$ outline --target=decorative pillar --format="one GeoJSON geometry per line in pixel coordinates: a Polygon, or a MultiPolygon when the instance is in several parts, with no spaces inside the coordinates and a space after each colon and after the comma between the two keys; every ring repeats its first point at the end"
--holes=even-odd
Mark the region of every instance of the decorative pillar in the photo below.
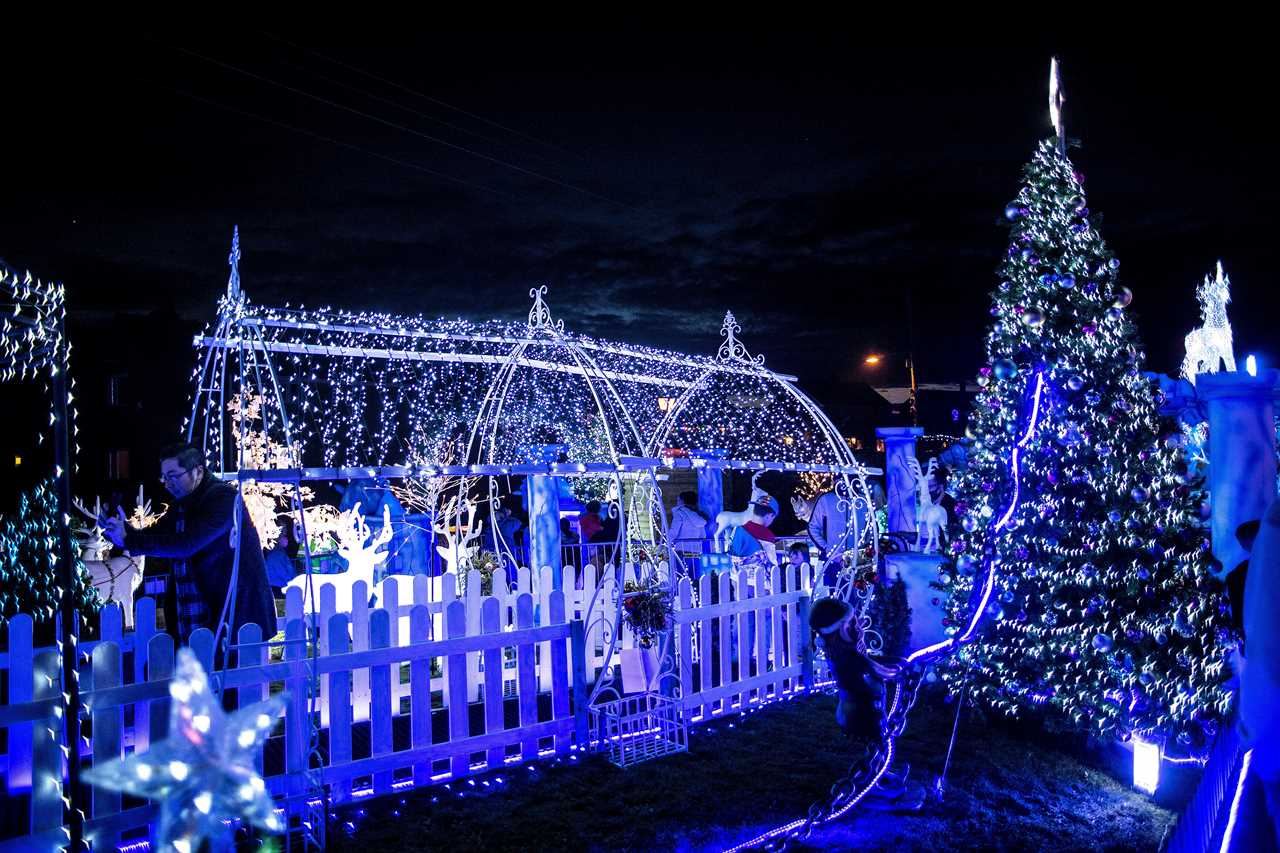
{"type": "Polygon", "coordinates": [[[1212,513],[1211,524],[1213,554],[1221,562],[1223,574],[1229,572],[1249,556],[1236,539],[1236,530],[1240,524],[1261,518],[1276,495],[1277,460],[1274,415],[1274,396],[1280,383],[1280,370],[1267,368],[1254,377],[1242,372],[1202,374],[1197,377],[1197,391],[1206,404],[1209,426],[1209,482],[1212,513]]]}
{"type": "Polygon", "coordinates": [[[948,561],[945,556],[938,554],[900,553],[888,553],[883,556],[886,578],[891,579],[900,579],[904,582],[910,614],[910,634],[907,650],[912,651],[945,641],[948,637],[943,619],[946,615],[943,602],[932,584],[938,581],[940,568],[948,561]]]}
{"type": "MultiPolygon", "coordinates": [[[[559,512],[561,487],[560,478],[542,473],[528,476],[526,484],[526,498],[528,506],[529,522],[528,534],[530,570],[537,573],[544,567],[550,567],[554,590],[562,589],[561,537],[559,512]]],[[[532,463],[551,464],[557,461],[565,449],[565,445],[554,444],[550,445],[533,445],[523,449],[525,457],[532,463]]]]}
{"type": "Polygon", "coordinates": [[[722,449],[692,450],[689,455],[694,459],[697,476],[698,509],[708,521],[705,535],[710,537],[715,529],[715,518],[724,508],[723,479],[723,469],[697,464],[697,460],[720,460],[726,458],[728,452],[722,449]]]}
{"type": "Polygon", "coordinates": [[[916,533],[915,495],[916,481],[907,460],[915,457],[915,440],[925,432],[921,427],[888,427],[876,429],[876,436],[883,440],[885,448],[885,468],[888,533],[916,533]]]}

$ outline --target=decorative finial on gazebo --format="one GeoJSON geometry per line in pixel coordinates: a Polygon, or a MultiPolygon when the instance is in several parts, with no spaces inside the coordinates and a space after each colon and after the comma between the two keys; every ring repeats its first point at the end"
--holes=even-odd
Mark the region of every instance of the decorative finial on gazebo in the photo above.
{"type": "Polygon", "coordinates": [[[742,331],[731,310],[727,311],[722,325],[721,334],[725,339],[721,344],[717,356],[720,362],[737,361],[758,365],[764,365],[764,356],[751,356],[741,342],[737,339],[736,334],[742,331]]]}
{"type": "Polygon", "coordinates": [[[1060,154],[1065,154],[1065,137],[1062,118],[1062,108],[1065,98],[1061,81],[1059,64],[1056,57],[1052,57],[1051,62],[1049,86],[1049,101],[1050,117],[1057,139],[1057,146],[1060,154]]]}
{"type": "Polygon", "coordinates": [[[563,320],[553,321],[549,309],[541,297],[547,292],[548,288],[544,286],[530,289],[529,296],[534,299],[534,303],[529,312],[527,324],[530,331],[545,329],[557,332],[563,332],[563,320]]]}
{"type": "Polygon", "coordinates": [[[227,297],[233,301],[239,299],[241,295],[240,279],[238,265],[241,255],[238,228],[236,224],[233,228],[233,236],[232,245],[228,260],[230,271],[227,289],[227,297]]]}

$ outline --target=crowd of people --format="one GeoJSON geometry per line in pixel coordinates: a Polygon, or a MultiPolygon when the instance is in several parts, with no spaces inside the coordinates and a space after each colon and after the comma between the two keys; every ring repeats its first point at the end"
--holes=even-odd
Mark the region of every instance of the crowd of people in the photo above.
{"type": "MultiPolygon", "coordinates": [[[[107,538],[132,555],[162,558],[168,565],[166,620],[183,639],[199,626],[211,629],[230,618],[231,637],[244,623],[258,624],[267,638],[276,634],[276,598],[298,571],[301,531],[292,523],[283,524],[277,540],[263,544],[243,508],[237,508],[235,485],[209,476],[199,448],[176,444],[161,451],[161,481],[174,500],[172,510],[156,525],[145,530],[131,528],[122,513],[100,520],[107,538]],[[240,512],[238,551],[230,543],[236,512],[240,512]],[[234,576],[234,596],[228,596],[234,576]]],[[[727,550],[735,565],[776,565],[783,560],[795,566],[813,562],[815,553],[822,564],[837,562],[843,550],[848,519],[830,493],[807,503],[791,502],[806,538],[793,541],[779,554],[779,535],[772,529],[780,513],[779,502],[768,494],[749,507],[749,519],[735,529],[727,550]]],[[[576,518],[562,517],[560,525],[563,564],[581,568],[592,562],[600,569],[614,561],[622,513],[617,501],[588,500],[576,518]]],[[[714,522],[699,508],[697,492],[683,491],[676,495],[667,526],[667,540],[692,574],[698,574],[714,522]]],[[[498,502],[481,542],[503,562],[520,565],[528,562],[529,519],[515,494],[498,502]]]]}

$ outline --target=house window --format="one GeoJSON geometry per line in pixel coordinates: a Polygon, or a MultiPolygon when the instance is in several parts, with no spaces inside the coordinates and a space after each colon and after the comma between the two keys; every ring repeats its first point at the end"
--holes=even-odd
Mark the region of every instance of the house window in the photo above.
{"type": "Polygon", "coordinates": [[[129,450],[110,450],[108,454],[107,466],[109,479],[118,480],[124,480],[129,479],[130,474],[129,461],[129,450]]]}

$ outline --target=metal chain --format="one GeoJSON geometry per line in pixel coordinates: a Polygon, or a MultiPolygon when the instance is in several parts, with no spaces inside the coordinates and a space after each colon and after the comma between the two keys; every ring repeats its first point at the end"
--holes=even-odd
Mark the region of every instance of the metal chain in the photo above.
{"type": "Polygon", "coordinates": [[[853,762],[846,773],[833,784],[826,798],[812,804],[803,822],[783,834],[767,840],[752,849],[767,851],[785,851],[795,843],[805,841],[817,827],[842,814],[862,799],[887,769],[893,754],[895,742],[904,730],[924,676],[924,667],[914,663],[906,666],[893,682],[896,689],[890,711],[882,724],[880,742],[873,747],[868,746],[862,755],[853,762]]]}

